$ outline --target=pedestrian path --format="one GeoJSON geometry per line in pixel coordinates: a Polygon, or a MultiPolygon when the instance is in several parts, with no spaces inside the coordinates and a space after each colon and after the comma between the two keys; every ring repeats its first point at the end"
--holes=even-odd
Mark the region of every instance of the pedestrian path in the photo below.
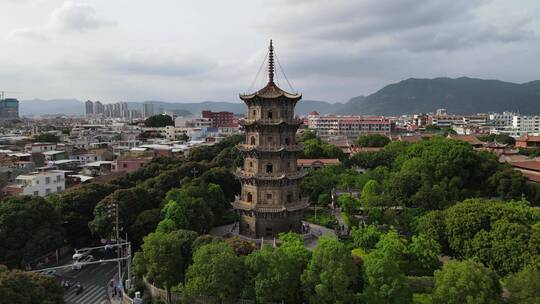
{"type": "Polygon", "coordinates": [[[76,288],[72,288],[64,294],[64,299],[66,304],[105,304],[109,302],[107,295],[107,291],[105,286],[91,285],[87,286],[83,286],[84,290],[80,294],[76,294],[75,289],[76,288]]]}

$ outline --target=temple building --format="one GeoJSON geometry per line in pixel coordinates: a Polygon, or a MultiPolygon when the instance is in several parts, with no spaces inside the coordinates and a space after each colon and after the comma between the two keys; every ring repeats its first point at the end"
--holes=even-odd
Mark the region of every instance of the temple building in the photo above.
{"type": "Polygon", "coordinates": [[[264,88],[252,94],[239,96],[247,106],[246,117],[239,123],[244,127],[245,135],[245,144],[240,144],[238,148],[244,155],[244,162],[243,167],[237,169],[236,176],[240,179],[242,186],[241,194],[235,201],[233,205],[240,215],[239,233],[243,235],[254,238],[277,236],[281,232],[301,232],[303,211],[308,205],[307,200],[302,198],[300,194],[299,185],[306,172],[297,170],[297,155],[304,147],[296,142],[296,132],[302,121],[293,115],[296,103],[302,98],[301,94],[289,93],[278,87],[274,82],[274,52],[271,40],[268,56],[268,83],[264,88]]]}

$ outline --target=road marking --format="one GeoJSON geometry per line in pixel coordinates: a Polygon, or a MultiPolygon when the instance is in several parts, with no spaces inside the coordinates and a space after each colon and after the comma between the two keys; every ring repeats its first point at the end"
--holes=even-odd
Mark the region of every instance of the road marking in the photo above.
{"type": "Polygon", "coordinates": [[[68,304],[72,303],[91,304],[97,303],[103,299],[107,296],[106,290],[104,286],[91,285],[85,288],[81,294],[77,294],[74,288],[67,293],[64,297],[64,299],[68,304]]]}

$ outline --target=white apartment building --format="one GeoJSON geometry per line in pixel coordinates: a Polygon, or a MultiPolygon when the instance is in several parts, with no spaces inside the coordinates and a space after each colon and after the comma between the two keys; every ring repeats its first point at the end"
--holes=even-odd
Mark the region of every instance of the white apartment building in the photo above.
{"type": "Polygon", "coordinates": [[[17,176],[15,180],[16,184],[10,187],[16,187],[21,189],[20,194],[29,195],[39,196],[43,197],[49,194],[63,192],[65,189],[65,172],[60,170],[52,170],[46,171],[34,172],[17,176]]]}
{"type": "Polygon", "coordinates": [[[502,114],[500,113],[495,113],[489,114],[489,118],[490,124],[496,127],[500,127],[511,126],[513,123],[513,119],[517,114],[513,112],[503,112],[502,114]]]}
{"type": "Polygon", "coordinates": [[[519,132],[521,134],[519,135],[526,134],[531,134],[540,133],[540,116],[520,116],[514,115],[516,116],[513,116],[512,124],[512,128],[519,132]]]}

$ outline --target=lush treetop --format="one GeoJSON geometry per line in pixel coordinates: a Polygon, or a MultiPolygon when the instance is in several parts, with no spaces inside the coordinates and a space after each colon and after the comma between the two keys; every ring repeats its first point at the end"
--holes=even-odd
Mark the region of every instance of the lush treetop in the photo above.
{"type": "Polygon", "coordinates": [[[174,122],[171,116],[163,114],[158,114],[160,115],[155,115],[150,117],[146,119],[144,123],[146,127],[161,127],[170,126],[174,125],[174,122]]]}

